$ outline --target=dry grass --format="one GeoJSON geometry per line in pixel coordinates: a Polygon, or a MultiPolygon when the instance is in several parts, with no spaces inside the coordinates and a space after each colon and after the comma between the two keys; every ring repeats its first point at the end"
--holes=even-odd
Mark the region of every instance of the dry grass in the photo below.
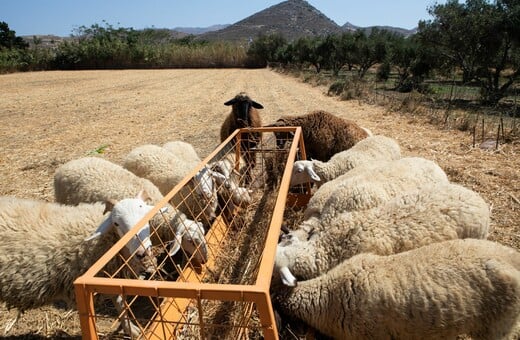
{"type": "MultiPolygon", "coordinates": [[[[219,127],[230,109],[222,104],[240,91],[246,91],[266,108],[261,112],[265,124],[272,123],[281,115],[300,114],[319,108],[356,121],[377,134],[384,134],[399,140],[405,156],[419,156],[434,160],[446,171],[452,181],[462,184],[480,193],[493,206],[491,239],[520,250],[520,146],[516,143],[506,144],[494,152],[472,147],[472,138],[469,132],[443,129],[429,123],[425,117],[365,104],[359,101],[342,101],[326,95],[327,88],[301,83],[296,79],[266,70],[179,70],[46,72],[0,75],[0,85],[2,89],[2,109],[0,113],[0,194],[51,201],[53,197],[52,179],[55,169],[66,161],[101,151],[104,158],[118,163],[135,146],[147,143],[161,144],[167,141],[180,139],[192,143],[203,158],[219,144],[219,127]]],[[[67,338],[79,337],[80,329],[76,312],[68,312],[52,307],[46,307],[25,313],[8,335],[16,339],[67,338]]],[[[0,337],[6,324],[17,314],[0,307],[0,337]]]]}

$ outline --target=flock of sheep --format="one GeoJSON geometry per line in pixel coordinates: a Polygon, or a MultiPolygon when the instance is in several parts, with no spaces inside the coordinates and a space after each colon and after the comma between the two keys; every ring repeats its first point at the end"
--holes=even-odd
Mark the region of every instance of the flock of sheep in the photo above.
{"type": "MultiPolygon", "coordinates": [[[[281,237],[276,253],[272,282],[273,305],[282,316],[303,321],[324,334],[339,339],[443,339],[463,334],[482,339],[508,338],[515,332],[520,310],[520,252],[486,239],[490,226],[490,207],[475,191],[450,182],[442,169],[432,161],[418,157],[403,157],[398,143],[392,138],[376,135],[352,122],[323,111],[315,111],[301,116],[285,116],[269,126],[301,126],[308,160],[295,160],[290,186],[313,183],[316,189],[305,210],[303,222],[281,237]]],[[[157,272],[157,261],[151,250],[157,239],[168,240],[168,256],[180,252],[203,265],[209,258],[205,235],[219,211],[219,201],[225,200],[231,207],[246,206],[251,202],[249,183],[257,161],[254,151],[262,137],[256,132],[240,143],[243,159],[238,160],[246,173],[243,182],[235,169],[236,158],[228,157],[200,167],[201,160],[189,142],[175,141],[161,145],[141,145],[131,151],[120,165],[94,156],[69,161],[57,169],[54,178],[55,203],[11,197],[0,197],[0,230],[5,238],[0,245],[0,300],[21,312],[61,300],[74,305],[73,282],[118,240],[122,237],[177,185],[197,168],[196,174],[124,247],[123,252],[133,272],[145,277],[157,272]]],[[[263,107],[243,92],[225,103],[233,108],[221,127],[221,141],[225,141],[237,128],[262,126],[259,111],[263,107]]],[[[127,335],[140,336],[140,329],[128,321],[120,323],[127,335]]],[[[277,147],[284,148],[289,132],[276,133],[277,147]]],[[[118,311],[124,310],[124,303],[120,297],[113,300],[118,311]]]]}
{"type": "MultiPolygon", "coordinates": [[[[490,208],[478,193],[449,181],[445,173],[435,162],[419,157],[402,157],[398,143],[390,137],[371,134],[342,151],[327,154],[326,146],[319,147],[321,154],[310,160],[299,160],[294,163],[291,186],[312,182],[317,187],[303,212],[304,221],[282,236],[277,248],[272,286],[273,303],[279,313],[289,318],[303,321],[325,335],[338,339],[446,339],[465,334],[475,339],[509,339],[517,336],[520,307],[520,252],[487,239],[490,226],[490,208]]],[[[307,125],[302,121],[300,125],[304,131],[307,125]]]]}

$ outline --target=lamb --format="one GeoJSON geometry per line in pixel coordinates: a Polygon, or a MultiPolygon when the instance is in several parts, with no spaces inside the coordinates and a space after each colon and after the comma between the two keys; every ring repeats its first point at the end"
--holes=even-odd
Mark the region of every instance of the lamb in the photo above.
{"type": "Polygon", "coordinates": [[[484,239],[488,236],[490,221],[490,208],[478,193],[455,184],[445,183],[419,189],[368,210],[342,213],[329,222],[325,223],[314,217],[301,223],[300,227],[286,235],[277,248],[274,275],[280,274],[283,283],[290,286],[296,285],[297,280],[314,278],[324,273],[344,260],[360,253],[368,252],[380,255],[389,255],[420,247],[431,243],[460,238],[475,238],[484,239]]]}
{"type": "MultiPolygon", "coordinates": [[[[217,185],[219,195],[226,204],[230,205],[229,210],[232,211],[237,207],[246,207],[252,200],[251,196],[252,190],[239,186],[240,180],[240,170],[236,170],[237,163],[236,159],[236,155],[232,153],[228,153],[220,159],[209,164],[211,170],[221,174],[223,176],[215,176],[215,180],[217,185]]],[[[238,168],[241,169],[244,167],[244,162],[242,157],[239,157],[238,168]]]]}
{"type": "Polygon", "coordinates": [[[354,168],[360,165],[375,161],[391,161],[401,158],[401,153],[399,145],[394,139],[380,135],[370,136],[360,141],[351,148],[333,155],[328,162],[323,162],[319,160],[299,160],[294,163],[292,173],[290,185],[294,186],[308,182],[317,183],[318,187],[324,183],[334,179],[354,168]]]}
{"type": "MultiPolygon", "coordinates": [[[[240,92],[233,98],[225,102],[224,105],[228,106],[232,106],[232,110],[225,119],[221,126],[220,133],[220,138],[221,142],[225,141],[236,129],[251,127],[253,128],[262,126],[262,121],[258,110],[263,109],[263,105],[253,100],[244,92],[240,92]]],[[[246,172],[246,181],[251,182],[251,172],[256,164],[256,156],[254,150],[260,142],[261,138],[261,134],[256,132],[254,133],[245,133],[241,135],[240,151],[245,160],[247,165],[246,172]]]]}
{"type": "MultiPolygon", "coordinates": [[[[56,201],[63,204],[75,205],[81,203],[91,203],[113,199],[122,199],[126,197],[130,197],[143,190],[148,194],[148,203],[156,204],[163,200],[163,196],[155,185],[148,180],[137,176],[120,166],[107,160],[97,157],[85,157],[70,161],[60,166],[56,171],[54,177],[54,189],[56,201]]],[[[151,221],[153,227],[159,226],[158,232],[161,239],[173,241],[169,254],[173,255],[181,248],[194,257],[199,263],[203,263],[207,260],[206,243],[204,237],[204,231],[202,223],[191,220],[171,205],[165,205],[166,211],[162,215],[156,214],[151,221]],[[164,219],[163,215],[169,217],[169,223],[162,223],[164,219]],[[180,245],[175,240],[181,239],[180,245]],[[189,249],[197,251],[192,253],[189,249]]]]}
{"type": "Polygon", "coordinates": [[[313,216],[320,216],[323,220],[325,215],[335,216],[338,212],[369,209],[411,190],[415,189],[422,185],[437,183],[449,183],[446,173],[434,162],[420,157],[406,157],[393,161],[371,162],[357,167],[337,178],[322,185],[310,199],[304,212],[304,218],[307,219],[313,216]]]}
{"type": "MultiPolygon", "coordinates": [[[[157,186],[162,195],[166,195],[188,175],[192,172],[201,160],[190,155],[193,148],[189,143],[177,143],[171,142],[167,144],[168,149],[156,145],[148,144],[139,146],[130,151],[123,160],[123,167],[139,177],[147,179],[157,186]],[[188,159],[183,159],[184,155],[188,155],[188,159]]],[[[170,202],[190,218],[195,220],[202,221],[209,228],[216,216],[216,211],[218,203],[214,177],[221,175],[204,166],[196,175],[173,196],[170,202]]]]}
{"type": "Polygon", "coordinates": [[[488,240],[460,239],[436,243],[395,255],[383,256],[367,253],[356,255],[319,277],[299,283],[297,287],[291,288],[282,287],[273,294],[273,305],[285,315],[301,319],[324,334],[337,339],[453,339],[462,334],[470,335],[474,339],[508,339],[514,333],[520,310],[520,253],[511,248],[488,240]]]}
{"type": "MultiPolygon", "coordinates": [[[[77,206],[72,206],[7,196],[0,197],[0,231],[2,235],[0,246],[0,300],[5,302],[8,308],[16,308],[21,312],[63,300],[71,307],[75,304],[73,282],[96,262],[119,238],[118,234],[123,236],[128,231],[154,207],[144,203],[144,195],[140,194],[135,198],[129,198],[107,204],[99,202],[90,204],[82,203],[77,206]],[[107,209],[112,211],[106,214],[107,209]]],[[[157,269],[156,258],[151,254],[150,227],[147,223],[141,229],[137,235],[128,242],[122,252],[126,258],[130,258],[129,265],[135,273],[154,273],[157,269]]],[[[136,333],[128,321],[122,323],[128,334],[136,333]]],[[[120,311],[123,306],[116,304],[120,311]]]]}
{"type": "MultiPolygon", "coordinates": [[[[303,138],[305,144],[306,158],[319,160],[325,162],[337,153],[349,149],[358,142],[369,136],[368,132],[353,121],[341,118],[325,111],[320,110],[316,110],[300,116],[282,116],[273,124],[267,125],[273,127],[296,126],[301,126],[303,138]]],[[[284,148],[292,133],[286,132],[275,132],[278,148],[284,148]]]]}

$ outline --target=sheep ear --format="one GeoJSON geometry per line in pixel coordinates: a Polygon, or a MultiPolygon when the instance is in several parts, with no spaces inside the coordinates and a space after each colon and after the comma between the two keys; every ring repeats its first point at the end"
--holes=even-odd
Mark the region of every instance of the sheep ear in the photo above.
{"type": "Polygon", "coordinates": [[[254,101],[250,101],[252,102],[252,106],[257,109],[263,109],[263,106],[261,104],[254,101]]]}
{"type": "Polygon", "coordinates": [[[171,257],[175,255],[180,249],[181,247],[180,242],[176,241],[171,245],[170,251],[169,249],[168,255],[171,257]]]}
{"type": "Polygon", "coordinates": [[[309,166],[305,167],[306,171],[312,180],[316,182],[320,182],[321,180],[321,179],[315,172],[312,166],[309,166]]]}
{"type": "Polygon", "coordinates": [[[219,172],[213,170],[209,170],[211,171],[210,173],[213,178],[218,182],[222,182],[228,179],[227,178],[224,174],[223,174],[219,172]]]}
{"type": "Polygon", "coordinates": [[[297,283],[297,280],[290,271],[288,267],[285,266],[280,268],[280,273],[283,284],[290,287],[295,287],[297,283]]]}
{"type": "Polygon", "coordinates": [[[116,200],[112,199],[105,201],[105,209],[103,213],[104,214],[113,210],[113,208],[117,202],[116,200]]]}
{"type": "Polygon", "coordinates": [[[89,241],[97,238],[106,233],[112,227],[112,223],[111,216],[108,216],[101,224],[94,233],[90,236],[84,239],[85,241],[89,241]]]}
{"type": "Polygon", "coordinates": [[[142,189],[144,190],[142,190],[138,193],[136,198],[140,199],[145,202],[150,199],[150,197],[146,190],[142,189]]]}
{"type": "Polygon", "coordinates": [[[229,106],[235,104],[237,100],[235,99],[237,98],[232,98],[234,99],[231,99],[225,102],[224,105],[229,106]]]}

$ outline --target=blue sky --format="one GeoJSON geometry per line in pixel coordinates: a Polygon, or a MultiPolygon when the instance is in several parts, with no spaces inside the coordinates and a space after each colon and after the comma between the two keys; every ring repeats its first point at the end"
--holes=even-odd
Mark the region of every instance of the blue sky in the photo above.
{"type": "MultiPolygon", "coordinates": [[[[217,24],[232,24],[268,7],[278,4],[283,0],[187,0],[181,1],[165,0],[20,0],[0,0],[0,21],[5,21],[17,35],[28,35],[51,34],[68,37],[76,27],[107,23],[117,27],[140,29],[145,28],[205,27],[217,24]]],[[[445,3],[441,0],[321,0],[308,0],[309,3],[341,26],[347,22],[360,26],[386,25],[410,29],[416,27],[419,20],[430,19],[426,9],[437,2],[445,3]]]]}

